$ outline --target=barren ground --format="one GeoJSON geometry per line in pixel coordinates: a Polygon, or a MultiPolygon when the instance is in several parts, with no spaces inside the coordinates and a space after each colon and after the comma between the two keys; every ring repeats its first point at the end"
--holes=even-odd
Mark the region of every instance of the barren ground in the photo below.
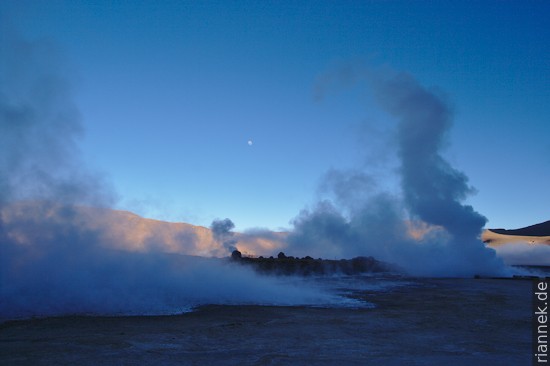
{"type": "Polygon", "coordinates": [[[413,285],[394,288],[389,292],[364,291],[354,294],[375,304],[376,308],[332,308],[245,306],[204,306],[191,313],[173,316],[129,317],[62,317],[8,322],[0,325],[0,365],[318,365],[529,365],[531,350],[531,282],[515,280],[465,279],[413,279],[413,285]]]}

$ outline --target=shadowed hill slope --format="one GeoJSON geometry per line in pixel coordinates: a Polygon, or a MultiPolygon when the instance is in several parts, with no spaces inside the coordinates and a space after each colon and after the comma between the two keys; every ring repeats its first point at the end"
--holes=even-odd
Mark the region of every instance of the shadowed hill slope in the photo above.
{"type": "Polygon", "coordinates": [[[550,220],[541,223],[522,228],[510,230],[502,229],[489,229],[489,230],[498,234],[508,235],[529,236],[550,236],[550,220]]]}

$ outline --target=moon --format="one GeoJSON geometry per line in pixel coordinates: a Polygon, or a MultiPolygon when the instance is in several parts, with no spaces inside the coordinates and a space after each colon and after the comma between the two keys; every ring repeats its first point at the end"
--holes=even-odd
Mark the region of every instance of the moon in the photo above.
{"type": "Polygon", "coordinates": [[[248,140],[247,143],[249,146],[253,145],[253,141],[252,140],[248,140]]]}

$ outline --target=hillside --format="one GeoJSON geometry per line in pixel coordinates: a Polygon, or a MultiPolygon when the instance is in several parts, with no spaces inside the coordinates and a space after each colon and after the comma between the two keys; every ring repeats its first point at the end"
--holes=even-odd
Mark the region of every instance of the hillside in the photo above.
{"type": "Polygon", "coordinates": [[[522,228],[510,230],[502,229],[487,229],[482,234],[481,239],[490,246],[494,247],[509,243],[518,243],[539,244],[550,245],[550,220],[542,223],[537,224],[522,228]]]}
{"type": "Polygon", "coordinates": [[[545,222],[518,229],[509,230],[503,229],[488,229],[498,234],[508,235],[529,236],[550,236],[550,220],[545,222]]]}
{"type": "MultiPolygon", "coordinates": [[[[226,257],[232,252],[215,238],[210,228],[180,222],[174,223],[145,218],[130,212],[105,208],[97,208],[77,206],[73,207],[62,206],[51,203],[27,201],[3,206],[0,213],[4,227],[10,237],[15,238],[22,244],[40,241],[40,237],[52,237],[57,233],[66,231],[72,227],[84,230],[90,235],[99,238],[102,243],[110,248],[140,252],[154,251],[202,256],[226,257]]],[[[285,233],[256,231],[249,233],[233,233],[231,238],[237,241],[237,247],[245,254],[274,254],[284,247],[285,233]]]]}
{"type": "MultiPolygon", "coordinates": [[[[71,227],[77,227],[100,239],[102,243],[110,248],[140,252],[152,251],[202,256],[226,257],[233,251],[220,240],[216,240],[210,228],[179,222],[174,223],[145,218],[130,212],[105,208],[77,207],[65,207],[50,203],[26,201],[2,206],[0,212],[3,228],[11,238],[16,238],[21,244],[39,242],[42,237],[53,237],[56,231],[63,231],[71,227]]],[[[244,233],[231,233],[230,239],[244,256],[270,256],[287,249],[287,233],[257,230],[244,233]]],[[[508,243],[522,243],[550,245],[550,221],[514,230],[490,229],[483,231],[481,238],[488,246],[495,248],[508,243]]],[[[408,234],[416,240],[438,228],[419,224],[408,223],[408,234]]]]}

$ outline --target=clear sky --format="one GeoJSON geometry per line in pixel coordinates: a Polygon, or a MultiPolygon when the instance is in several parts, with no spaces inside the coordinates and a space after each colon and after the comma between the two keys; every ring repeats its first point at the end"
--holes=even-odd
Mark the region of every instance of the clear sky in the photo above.
{"type": "Polygon", "coordinates": [[[81,146],[87,162],[107,175],[120,196],[118,206],[145,216],[208,226],[216,218],[230,218],[240,230],[251,227],[286,228],[301,209],[318,199],[318,184],[327,170],[361,168],[377,176],[386,189],[398,191],[391,165],[385,170],[383,155],[387,154],[383,131],[391,130],[391,121],[355,87],[330,90],[320,99],[315,92],[324,74],[351,64],[387,65],[394,69],[409,72],[424,85],[444,91],[456,114],[445,157],[467,175],[478,192],[467,201],[489,219],[488,227],[516,228],[550,219],[550,1],[413,2],[409,1],[30,1],[1,0],[0,11],[25,38],[53,40],[63,52],[74,76],[75,99],[87,132],[81,146]]]}

